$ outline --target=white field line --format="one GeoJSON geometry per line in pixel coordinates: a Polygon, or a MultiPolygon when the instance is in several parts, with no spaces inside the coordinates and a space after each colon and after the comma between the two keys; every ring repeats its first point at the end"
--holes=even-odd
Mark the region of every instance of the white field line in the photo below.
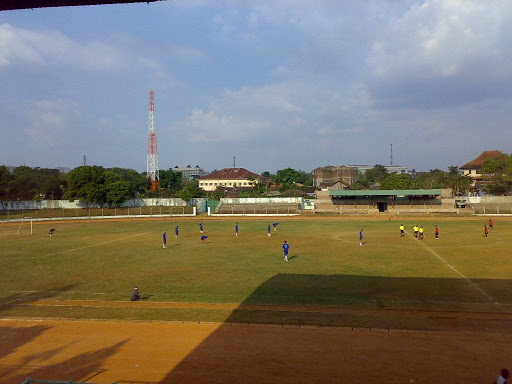
{"type": "Polygon", "coordinates": [[[68,253],[80,250],[98,246],[115,242],[125,240],[136,237],[145,235],[149,233],[150,232],[144,232],[146,233],[141,233],[134,235],[122,238],[115,239],[95,244],[93,244],[81,247],[70,249],[47,255],[41,256],[43,257],[47,257],[54,256],[66,253],[68,253]]]}
{"type": "Polygon", "coordinates": [[[425,248],[445,264],[452,270],[461,277],[465,279],[470,285],[488,299],[495,304],[502,305],[488,294],[469,278],[462,273],[450,264],[436,252],[421,241],[416,238],[407,231],[404,231],[411,237],[425,248]]]}

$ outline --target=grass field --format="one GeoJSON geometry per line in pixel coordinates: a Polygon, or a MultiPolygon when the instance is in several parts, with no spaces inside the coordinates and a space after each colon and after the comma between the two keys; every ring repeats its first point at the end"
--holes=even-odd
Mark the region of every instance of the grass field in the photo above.
{"type": "Polygon", "coordinates": [[[27,224],[17,236],[17,225],[0,225],[0,252],[3,263],[0,272],[1,316],[180,320],[199,320],[342,325],[355,326],[436,328],[431,319],[408,322],[405,310],[429,310],[512,313],[512,261],[509,253],[512,248],[512,219],[495,218],[495,228],[486,239],[482,235],[487,218],[409,218],[401,220],[326,217],[279,219],[278,231],[267,237],[267,220],[240,219],[240,237],[234,237],[235,220],[203,219],[208,240],[204,246],[200,240],[199,219],[65,222],[34,224],[34,235],[30,236],[27,224]],[[131,287],[138,285],[146,301],[139,303],[126,303],[131,287]],[[413,224],[425,226],[425,240],[421,242],[411,237],[413,224]],[[285,239],[291,244],[291,261],[283,262],[281,246],[285,239]],[[385,318],[374,315],[371,310],[395,310],[385,318]],[[168,234],[168,249],[162,249],[161,237],[165,230],[168,234]],[[360,227],[365,231],[364,247],[359,246],[358,235],[360,227]],[[398,227],[403,221],[408,234],[400,239],[398,227]],[[435,240],[433,234],[434,223],[440,226],[440,240],[435,240]],[[175,225],[180,225],[180,239],[174,239],[175,225]],[[48,229],[57,228],[54,237],[49,239],[48,229]],[[310,305],[319,310],[306,310],[310,305]]]}

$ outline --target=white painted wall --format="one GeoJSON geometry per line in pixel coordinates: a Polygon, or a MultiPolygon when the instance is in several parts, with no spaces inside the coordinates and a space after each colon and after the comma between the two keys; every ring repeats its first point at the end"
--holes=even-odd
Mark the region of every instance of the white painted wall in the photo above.
{"type": "Polygon", "coordinates": [[[263,197],[259,198],[220,198],[222,204],[302,204],[304,198],[300,197],[263,197]]]}
{"type": "MultiPolygon", "coordinates": [[[[33,201],[16,201],[0,202],[0,210],[24,210],[47,209],[76,209],[87,208],[86,204],[82,203],[78,200],[43,200],[39,202],[33,201]]],[[[170,207],[177,206],[186,206],[187,204],[185,201],[179,198],[146,198],[142,199],[132,199],[127,201],[120,206],[125,207],[133,207],[156,206],[166,206],[170,207]]],[[[94,208],[99,206],[91,205],[90,208],[94,208]]]]}
{"type": "Polygon", "coordinates": [[[512,196],[474,196],[470,197],[465,197],[466,200],[471,204],[512,204],[512,196]]]}

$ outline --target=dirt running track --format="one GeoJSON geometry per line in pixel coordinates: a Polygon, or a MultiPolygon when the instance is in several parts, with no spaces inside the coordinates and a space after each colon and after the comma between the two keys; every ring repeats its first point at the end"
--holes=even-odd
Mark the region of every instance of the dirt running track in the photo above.
{"type": "Polygon", "coordinates": [[[164,323],[97,321],[36,320],[2,319],[0,323],[0,382],[19,384],[27,377],[51,380],[73,380],[101,383],[332,383],[491,383],[496,378],[498,370],[512,365],[511,334],[482,333],[472,334],[423,331],[371,331],[364,329],[297,327],[231,324],[164,323]]]}

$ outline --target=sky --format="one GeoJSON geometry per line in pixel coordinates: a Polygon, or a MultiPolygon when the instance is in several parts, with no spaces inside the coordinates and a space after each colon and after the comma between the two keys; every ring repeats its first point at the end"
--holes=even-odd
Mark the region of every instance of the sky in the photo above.
{"type": "Polygon", "coordinates": [[[0,164],[48,167],[76,167],[86,154],[89,164],[132,168],[142,171],[146,168],[148,105],[148,90],[155,90],[155,117],[160,169],[197,164],[209,170],[231,167],[235,155],[238,166],[257,172],[291,167],[308,171],[322,165],[389,164],[390,144],[393,144],[394,163],[423,171],[467,163],[485,150],[512,151],[512,0],[439,0],[417,1],[264,0],[240,1],[176,0],[156,3],[56,8],[0,12],[0,164]]]}

